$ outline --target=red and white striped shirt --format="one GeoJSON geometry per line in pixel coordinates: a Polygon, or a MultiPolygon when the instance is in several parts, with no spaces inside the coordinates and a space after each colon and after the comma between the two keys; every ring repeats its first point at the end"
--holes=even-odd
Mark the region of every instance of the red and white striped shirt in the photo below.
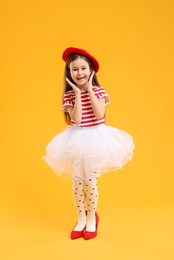
{"type": "MultiPolygon", "coordinates": [[[[106,123],[105,122],[105,118],[103,116],[101,119],[97,119],[95,116],[93,111],[92,108],[90,97],[88,91],[81,91],[82,112],[82,119],[80,124],[76,124],[72,119],[71,121],[73,125],[76,125],[84,127],[87,126],[87,127],[91,126],[95,126],[106,123]]],[[[66,113],[66,107],[69,106],[74,106],[75,102],[75,94],[74,90],[69,90],[71,91],[67,91],[64,95],[64,100],[63,109],[66,113]]],[[[93,90],[98,100],[104,97],[105,99],[105,104],[108,104],[110,100],[109,96],[106,94],[104,88],[100,86],[93,86],[93,90]]]]}

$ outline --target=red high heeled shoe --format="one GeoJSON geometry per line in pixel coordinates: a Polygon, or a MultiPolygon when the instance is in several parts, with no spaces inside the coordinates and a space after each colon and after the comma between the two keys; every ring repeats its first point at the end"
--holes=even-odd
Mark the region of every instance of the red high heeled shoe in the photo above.
{"type": "Polygon", "coordinates": [[[99,217],[97,213],[96,214],[96,230],[94,232],[86,231],[85,229],[84,234],[84,236],[83,234],[84,239],[88,240],[96,237],[97,236],[97,232],[99,220],[99,217]]]}
{"type": "Polygon", "coordinates": [[[71,233],[71,236],[70,234],[71,239],[77,239],[83,237],[84,232],[85,228],[81,231],[74,231],[74,229],[71,233]]]}
{"type": "MultiPolygon", "coordinates": [[[[73,231],[75,230],[72,231],[70,236],[72,240],[73,239],[77,239],[83,237],[85,229],[85,226],[84,229],[81,231],[73,231]]],[[[87,216],[87,210],[85,211],[86,213],[87,216]]]]}

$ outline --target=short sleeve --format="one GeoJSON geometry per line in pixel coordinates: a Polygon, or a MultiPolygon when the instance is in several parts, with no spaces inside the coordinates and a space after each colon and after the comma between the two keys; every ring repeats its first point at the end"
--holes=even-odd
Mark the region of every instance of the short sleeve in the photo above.
{"type": "Polygon", "coordinates": [[[98,88],[97,86],[95,90],[94,90],[96,93],[98,99],[105,98],[105,102],[106,106],[110,101],[110,98],[108,94],[107,95],[103,87],[99,86],[98,88]]]}
{"type": "Polygon", "coordinates": [[[74,106],[73,99],[72,101],[72,96],[70,91],[68,91],[64,94],[63,99],[63,103],[64,101],[62,108],[64,112],[68,112],[66,110],[67,106],[74,106]]]}

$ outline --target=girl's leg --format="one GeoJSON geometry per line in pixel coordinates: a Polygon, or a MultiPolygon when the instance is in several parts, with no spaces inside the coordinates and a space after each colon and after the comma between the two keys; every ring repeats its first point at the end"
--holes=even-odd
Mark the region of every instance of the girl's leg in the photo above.
{"type": "Polygon", "coordinates": [[[95,215],[97,207],[98,201],[98,193],[97,180],[99,180],[95,177],[90,177],[85,180],[85,187],[87,203],[87,216],[86,231],[93,232],[96,230],[96,215],[95,215]]]}
{"type": "Polygon", "coordinates": [[[80,178],[75,177],[77,178],[73,178],[72,185],[72,191],[77,212],[78,216],[78,220],[77,224],[74,229],[74,231],[81,231],[85,228],[86,224],[86,217],[85,200],[85,195],[84,186],[85,184],[83,179],[79,177],[80,178]]]}

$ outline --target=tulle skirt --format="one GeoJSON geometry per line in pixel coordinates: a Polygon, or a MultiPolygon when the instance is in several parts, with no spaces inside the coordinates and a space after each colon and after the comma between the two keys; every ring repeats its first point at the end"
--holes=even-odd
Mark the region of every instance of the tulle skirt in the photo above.
{"type": "Polygon", "coordinates": [[[44,160],[51,168],[56,174],[63,177],[78,178],[88,178],[93,176],[97,178],[103,174],[110,171],[119,169],[123,167],[126,163],[132,159],[134,147],[134,144],[132,136],[126,132],[117,128],[109,126],[102,124],[102,125],[90,127],[82,127],[74,125],[68,127],[63,131],[55,136],[48,144],[46,147],[46,153],[43,157],[44,160]]]}

